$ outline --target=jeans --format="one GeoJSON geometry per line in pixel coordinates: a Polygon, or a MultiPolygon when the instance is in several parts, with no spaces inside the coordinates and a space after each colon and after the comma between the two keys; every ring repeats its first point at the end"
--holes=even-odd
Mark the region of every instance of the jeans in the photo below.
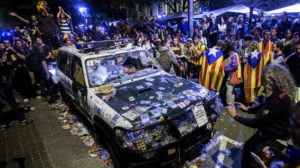
{"type": "Polygon", "coordinates": [[[229,84],[227,80],[226,85],[226,90],[227,88],[226,93],[226,101],[227,105],[233,105],[235,101],[235,85],[229,84]]]}
{"type": "Polygon", "coordinates": [[[41,96],[46,97],[48,95],[47,90],[48,90],[47,87],[47,80],[45,74],[42,72],[35,71],[37,72],[34,72],[36,82],[40,85],[41,92],[41,96]]]}

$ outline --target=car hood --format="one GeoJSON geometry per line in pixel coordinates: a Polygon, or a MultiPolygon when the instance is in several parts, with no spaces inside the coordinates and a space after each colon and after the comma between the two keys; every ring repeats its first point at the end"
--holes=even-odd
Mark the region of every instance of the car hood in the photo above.
{"type": "MultiPolygon", "coordinates": [[[[124,117],[135,127],[138,125],[145,125],[157,122],[160,120],[161,116],[168,117],[181,113],[192,106],[198,102],[203,102],[205,97],[208,95],[208,90],[202,86],[190,81],[184,79],[169,75],[161,75],[147,78],[122,85],[115,87],[116,91],[115,97],[109,99],[106,103],[118,113],[124,117]]],[[[101,99],[103,95],[99,94],[95,94],[101,99]]]]}

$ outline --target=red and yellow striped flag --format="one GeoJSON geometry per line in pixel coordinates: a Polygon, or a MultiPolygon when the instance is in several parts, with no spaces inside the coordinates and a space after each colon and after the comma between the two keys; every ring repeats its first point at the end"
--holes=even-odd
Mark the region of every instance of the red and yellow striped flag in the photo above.
{"type": "Polygon", "coordinates": [[[271,59],[272,44],[273,43],[269,40],[265,46],[264,45],[263,41],[260,42],[259,46],[259,50],[262,54],[263,64],[263,69],[271,59]]]}
{"type": "Polygon", "coordinates": [[[238,79],[241,79],[242,77],[242,69],[240,61],[240,58],[237,54],[237,58],[236,56],[238,63],[237,76],[238,79]]]}
{"type": "Polygon", "coordinates": [[[244,84],[245,98],[247,103],[253,103],[255,100],[256,95],[257,97],[257,93],[261,85],[261,75],[263,67],[264,67],[263,63],[262,53],[255,50],[257,51],[255,51],[248,55],[246,65],[245,63],[244,70],[244,84]]]}
{"type": "Polygon", "coordinates": [[[225,74],[224,69],[224,59],[223,52],[219,49],[216,47],[209,49],[205,52],[205,56],[203,57],[201,65],[202,65],[200,75],[200,84],[207,88],[208,89],[214,89],[218,91],[220,90],[223,80],[225,74]]]}

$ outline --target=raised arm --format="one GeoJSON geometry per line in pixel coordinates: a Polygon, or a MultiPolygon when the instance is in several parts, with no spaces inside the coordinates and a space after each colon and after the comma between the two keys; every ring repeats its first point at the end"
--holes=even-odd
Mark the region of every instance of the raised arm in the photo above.
{"type": "Polygon", "coordinates": [[[62,10],[61,6],[58,6],[59,11],[58,11],[57,15],[57,19],[60,20],[60,17],[62,10]]]}
{"type": "Polygon", "coordinates": [[[9,15],[12,16],[16,17],[22,21],[28,24],[29,22],[29,21],[16,14],[15,12],[9,12],[9,15]]]}
{"type": "Polygon", "coordinates": [[[72,20],[71,19],[71,16],[67,14],[64,10],[62,10],[66,17],[67,17],[68,21],[72,20]]]}

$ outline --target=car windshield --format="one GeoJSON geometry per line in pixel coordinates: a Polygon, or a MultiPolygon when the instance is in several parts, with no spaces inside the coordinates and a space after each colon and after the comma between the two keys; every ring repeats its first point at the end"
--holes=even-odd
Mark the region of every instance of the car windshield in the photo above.
{"type": "Polygon", "coordinates": [[[154,59],[148,52],[144,50],[135,51],[118,54],[103,57],[88,59],[86,62],[87,74],[90,86],[93,87],[97,87],[97,86],[109,83],[120,82],[132,79],[141,77],[155,73],[162,70],[158,64],[154,59]]]}

